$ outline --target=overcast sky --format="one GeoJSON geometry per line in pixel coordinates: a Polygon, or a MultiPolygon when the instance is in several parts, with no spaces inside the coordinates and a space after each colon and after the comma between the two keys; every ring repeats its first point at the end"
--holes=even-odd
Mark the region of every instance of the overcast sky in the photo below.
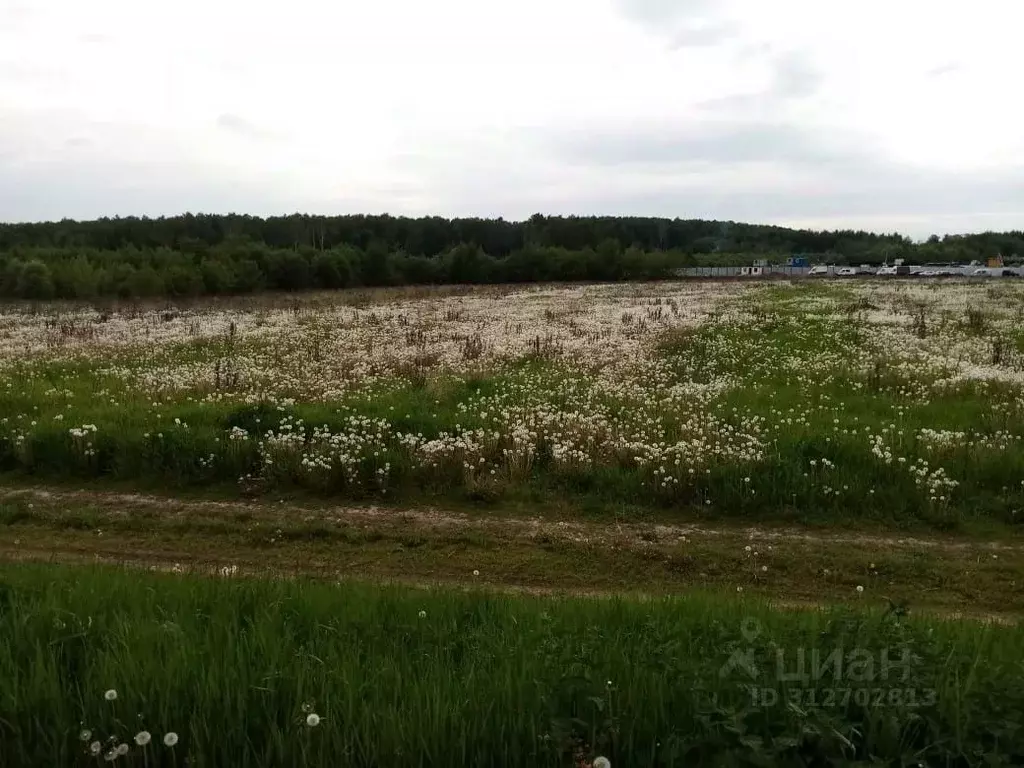
{"type": "Polygon", "coordinates": [[[535,212],[714,218],[822,228],[863,228],[912,234],[1024,228],[1024,64],[1020,50],[1024,2],[1009,0],[344,0],[0,0],[0,221],[198,212],[427,214],[524,218],[535,212]]]}

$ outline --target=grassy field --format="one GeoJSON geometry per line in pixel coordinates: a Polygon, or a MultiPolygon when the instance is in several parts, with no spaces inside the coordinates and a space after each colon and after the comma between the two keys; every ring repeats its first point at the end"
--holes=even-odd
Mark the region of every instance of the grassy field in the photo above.
{"type": "Polygon", "coordinates": [[[312,766],[503,766],[580,764],[605,755],[613,765],[921,765],[1018,764],[1024,757],[1024,666],[1019,655],[1022,628],[973,625],[848,609],[825,612],[777,612],[758,600],[724,601],[708,596],[651,600],[514,597],[487,593],[332,585],[319,582],[126,574],[117,569],[24,566],[0,568],[0,675],[0,757],[10,766],[93,764],[124,743],[128,753],[115,760],[138,765],[312,766]],[[153,739],[140,747],[134,737],[145,730],[153,739]],[[166,733],[178,736],[174,747],[164,746],[166,733]]]}
{"type": "Polygon", "coordinates": [[[1018,619],[1024,611],[1024,287],[1011,282],[714,282],[396,290],[97,310],[67,305],[28,305],[0,310],[0,562],[0,628],[12,643],[0,652],[0,756],[2,765],[101,764],[81,730],[130,741],[144,727],[154,741],[115,759],[148,764],[239,765],[585,765],[601,753],[617,765],[936,765],[1013,764],[1023,758],[1018,619]],[[719,678],[720,665],[745,642],[763,663],[776,650],[905,650],[914,655],[914,678],[878,702],[832,680],[719,678]],[[770,629],[746,641],[744,618],[770,629]],[[161,741],[172,729],[181,739],[172,750],[161,741]],[[304,703],[324,720],[308,727],[304,703]]]}
{"type": "Polygon", "coordinates": [[[0,469],[32,478],[116,480],[152,489],[186,487],[257,494],[298,489],[335,498],[483,504],[557,502],[606,511],[632,506],[683,516],[754,518],[847,524],[871,519],[892,525],[958,529],[981,525],[1017,527],[1024,495],[1021,335],[1019,329],[1024,293],[1017,285],[939,284],[756,285],[736,283],[491,290],[416,298],[352,295],[275,307],[124,312],[114,315],[68,310],[0,315],[0,469]]]}

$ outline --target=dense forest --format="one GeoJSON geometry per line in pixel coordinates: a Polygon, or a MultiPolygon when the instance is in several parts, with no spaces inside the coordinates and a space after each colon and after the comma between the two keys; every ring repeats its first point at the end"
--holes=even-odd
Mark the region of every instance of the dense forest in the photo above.
{"type": "Polygon", "coordinates": [[[935,237],[918,244],[900,235],[850,231],[816,231],[730,222],[628,217],[548,217],[537,214],[523,222],[479,219],[409,218],[384,215],[254,217],[242,215],[189,215],[154,219],[129,217],[88,221],[0,224],[0,297],[27,299],[180,296],[409,284],[655,279],[668,277],[684,266],[749,264],[754,257],[781,261],[790,256],[808,256],[812,261],[841,264],[880,263],[897,258],[920,263],[982,260],[1000,254],[1009,260],[1024,259],[1024,231],[935,237]]]}

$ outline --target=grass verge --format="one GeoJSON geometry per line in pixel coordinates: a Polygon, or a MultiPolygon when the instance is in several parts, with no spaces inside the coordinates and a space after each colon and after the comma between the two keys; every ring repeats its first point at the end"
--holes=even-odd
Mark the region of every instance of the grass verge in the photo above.
{"type": "Polygon", "coordinates": [[[129,745],[121,761],[142,765],[304,766],[483,766],[568,765],[604,754],[615,765],[932,765],[1015,764],[1024,758],[1024,670],[1019,653],[1024,629],[917,619],[864,611],[777,613],[761,602],[702,596],[651,601],[562,599],[272,580],[219,579],[121,572],[115,569],[25,566],[0,568],[0,629],[6,641],[0,651],[0,756],[4,765],[91,764],[90,743],[129,745]],[[145,748],[133,740],[143,729],[155,737],[145,748]],[[168,731],[179,736],[173,749],[161,743],[168,731]],[[310,712],[322,718],[316,727],[306,724],[310,712]]]}

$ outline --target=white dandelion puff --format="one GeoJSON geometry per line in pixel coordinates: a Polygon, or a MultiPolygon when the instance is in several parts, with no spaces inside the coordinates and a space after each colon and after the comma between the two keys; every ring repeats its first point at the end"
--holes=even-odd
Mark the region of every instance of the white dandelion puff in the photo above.
{"type": "Polygon", "coordinates": [[[315,727],[319,725],[321,719],[318,714],[314,713],[310,713],[306,718],[306,722],[307,726],[311,727],[315,727]]]}
{"type": "Polygon", "coordinates": [[[118,695],[116,689],[110,689],[105,692],[104,697],[106,701],[112,701],[116,700],[118,695]]]}
{"type": "Polygon", "coordinates": [[[178,737],[177,733],[173,732],[169,732],[164,735],[163,742],[167,747],[174,747],[178,742],[178,737]]]}
{"type": "Polygon", "coordinates": [[[143,730],[136,734],[135,739],[136,744],[140,746],[145,746],[150,743],[152,738],[151,734],[147,731],[143,730]]]}
{"type": "Polygon", "coordinates": [[[592,768],[611,768],[611,763],[609,759],[600,755],[599,757],[596,757],[592,763],[592,768]]]}

